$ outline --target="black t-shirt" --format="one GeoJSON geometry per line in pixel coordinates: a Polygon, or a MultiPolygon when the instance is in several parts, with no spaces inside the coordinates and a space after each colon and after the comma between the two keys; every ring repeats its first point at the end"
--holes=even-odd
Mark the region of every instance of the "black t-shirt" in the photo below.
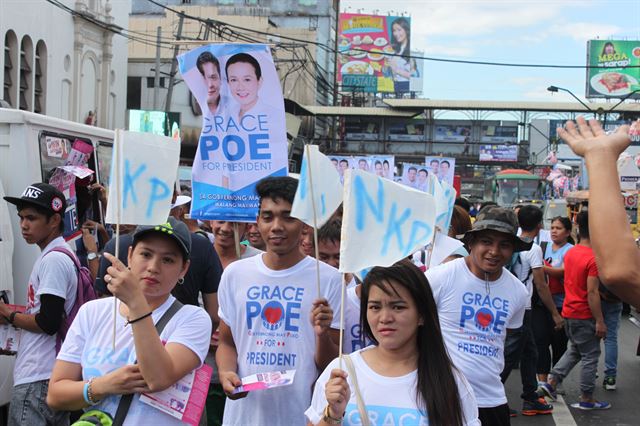
{"type": "Polygon", "coordinates": [[[191,263],[188,271],[184,278],[184,283],[175,286],[172,293],[178,300],[184,304],[189,304],[198,306],[198,296],[201,291],[204,294],[209,294],[217,292],[222,272],[222,266],[218,256],[213,246],[208,238],[198,233],[192,233],[191,263]]]}
{"type": "MultiPolygon", "coordinates": [[[[222,265],[214,248],[208,238],[196,233],[192,233],[191,261],[189,269],[185,275],[183,284],[177,284],[171,292],[181,303],[199,306],[198,299],[199,293],[207,294],[216,293],[218,288],[222,272],[222,265]]],[[[94,286],[96,290],[102,294],[110,295],[103,278],[110,263],[106,258],[102,256],[97,277],[94,286]]],[[[126,266],[128,250],[134,240],[132,234],[120,235],[120,247],[119,258],[126,266]]],[[[106,244],[104,251],[115,255],[115,237],[106,244]]]]}

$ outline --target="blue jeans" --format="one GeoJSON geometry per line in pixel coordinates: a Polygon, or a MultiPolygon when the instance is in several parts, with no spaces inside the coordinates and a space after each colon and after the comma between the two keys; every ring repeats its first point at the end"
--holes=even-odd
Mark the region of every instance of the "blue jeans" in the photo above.
{"type": "Polygon", "coordinates": [[[616,377],[617,372],[618,343],[617,339],[621,316],[622,308],[622,302],[608,302],[601,299],[601,305],[605,324],[607,328],[606,335],[604,340],[605,362],[604,377],[616,377]]]}
{"type": "Polygon", "coordinates": [[[53,411],[46,403],[49,380],[44,380],[15,386],[14,385],[12,397],[9,408],[9,426],[21,426],[25,425],[34,426],[64,426],[69,425],[69,413],[61,411],[53,411]]]}
{"type": "Polygon", "coordinates": [[[550,373],[560,384],[577,363],[581,362],[582,367],[580,377],[580,389],[583,396],[592,397],[595,388],[596,376],[599,356],[601,352],[600,347],[600,338],[595,335],[595,319],[575,319],[565,318],[565,330],[569,340],[569,347],[562,357],[552,369],[550,373]]]}

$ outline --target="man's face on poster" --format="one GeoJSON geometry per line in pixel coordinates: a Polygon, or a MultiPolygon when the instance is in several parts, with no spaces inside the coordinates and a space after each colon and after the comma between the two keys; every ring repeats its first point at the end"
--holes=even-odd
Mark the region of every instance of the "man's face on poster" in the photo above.
{"type": "Polygon", "coordinates": [[[368,169],[367,161],[363,159],[359,160],[359,169],[362,170],[367,171],[368,169]]]}
{"type": "Polygon", "coordinates": [[[449,170],[450,165],[446,162],[442,162],[440,165],[440,170],[439,174],[441,178],[445,178],[448,176],[449,170]]]}
{"type": "Polygon", "coordinates": [[[207,62],[201,65],[204,72],[204,76],[205,82],[207,86],[207,104],[213,106],[217,106],[219,102],[220,98],[221,78],[218,70],[214,63],[210,62],[207,62]]]}
{"type": "Polygon", "coordinates": [[[433,174],[437,176],[438,176],[439,168],[439,162],[436,160],[434,160],[430,162],[431,169],[433,174]]]}
{"type": "Polygon", "coordinates": [[[422,184],[426,182],[427,180],[427,175],[428,175],[426,170],[420,170],[418,174],[418,181],[422,184]]]}
{"type": "Polygon", "coordinates": [[[414,168],[410,168],[408,171],[408,178],[410,182],[414,182],[416,179],[417,170],[414,168]]]}
{"type": "Polygon", "coordinates": [[[384,176],[383,168],[382,164],[378,162],[378,163],[375,164],[375,173],[376,175],[381,177],[384,176]]]}

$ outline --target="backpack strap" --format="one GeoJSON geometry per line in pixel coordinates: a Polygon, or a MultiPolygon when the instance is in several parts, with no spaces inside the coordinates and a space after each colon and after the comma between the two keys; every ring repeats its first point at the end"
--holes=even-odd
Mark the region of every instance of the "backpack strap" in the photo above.
{"type": "Polygon", "coordinates": [[[58,252],[66,254],[73,262],[77,270],[79,271],[82,266],[79,261],[79,260],[76,255],[73,254],[70,250],[65,248],[61,246],[57,246],[50,250],[47,254],[53,252],[58,252]]]}
{"type": "MultiPolygon", "coordinates": [[[[113,426],[122,426],[132,403],[134,394],[128,394],[126,395],[122,395],[114,417],[113,426]]],[[[167,324],[171,319],[184,305],[176,299],[155,325],[158,335],[160,335],[167,324]]],[[[137,363],[136,359],[135,363],[137,363]]]]}

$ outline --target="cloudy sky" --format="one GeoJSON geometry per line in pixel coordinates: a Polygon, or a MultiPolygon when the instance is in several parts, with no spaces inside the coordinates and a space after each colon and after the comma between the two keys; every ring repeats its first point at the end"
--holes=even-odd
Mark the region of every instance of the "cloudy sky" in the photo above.
{"type": "MultiPolygon", "coordinates": [[[[403,12],[408,13],[412,20],[411,48],[425,51],[425,56],[443,58],[511,63],[577,65],[586,65],[586,41],[590,39],[607,39],[640,40],[640,0],[491,0],[407,0],[392,2],[388,0],[342,0],[341,11],[386,14],[398,15],[403,12]]],[[[424,66],[424,97],[436,99],[559,101],[573,100],[566,93],[551,94],[545,90],[550,84],[566,88],[584,98],[586,69],[546,69],[499,67],[442,63],[427,61],[424,66]]]]}

